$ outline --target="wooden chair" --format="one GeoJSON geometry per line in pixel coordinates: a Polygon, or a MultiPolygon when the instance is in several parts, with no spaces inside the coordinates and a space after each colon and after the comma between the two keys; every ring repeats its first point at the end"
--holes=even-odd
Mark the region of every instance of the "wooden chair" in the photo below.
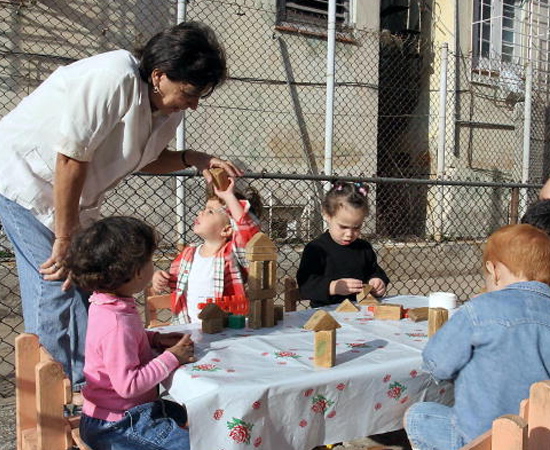
{"type": "Polygon", "coordinates": [[[465,446],[460,450],[550,450],[550,381],[537,382],[531,386],[529,399],[521,402],[518,415],[505,415],[496,419],[493,423],[492,429],[465,446]]]}
{"type": "Polygon", "coordinates": [[[147,288],[144,292],[145,304],[145,327],[150,328],[171,325],[170,321],[166,322],[163,322],[158,319],[158,311],[171,308],[171,294],[155,294],[151,288],[147,288]]]}
{"type": "Polygon", "coordinates": [[[79,432],[80,416],[65,416],[65,406],[73,403],[71,382],[65,374],[62,365],[53,359],[46,349],[40,345],[38,335],[23,333],[15,338],[16,394],[16,418],[17,450],[66,450],[75,446],[83,450],[92,450],[81,440],[79,432]]]}

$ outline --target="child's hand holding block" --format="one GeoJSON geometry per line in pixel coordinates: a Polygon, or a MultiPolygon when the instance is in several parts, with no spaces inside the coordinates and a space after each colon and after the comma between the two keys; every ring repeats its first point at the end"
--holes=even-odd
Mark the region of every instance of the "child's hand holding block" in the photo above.
{"type": "Polygon", "coordinates": [[[373,288],[370,284],[364,284],[363,287],[362,291],[357,294],[356,297],[357,302],[360,302],[366,299],[370,296],[374,299],[370,293],[373,288]]]}
{"type": "Polygon", "coordinates": [[[220,168],[213,168],[208,170],[212,176],[214,186],[219,190],[224,191],[226,190],[230,183],[229,177],[227,173],[224,169],[220,168]]]}

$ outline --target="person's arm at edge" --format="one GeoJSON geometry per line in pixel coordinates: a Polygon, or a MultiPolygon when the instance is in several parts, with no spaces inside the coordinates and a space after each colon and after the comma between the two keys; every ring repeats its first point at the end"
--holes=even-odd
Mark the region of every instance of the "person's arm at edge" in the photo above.
{"type": "Polygon", "coordinates": [[[55,172],[54,177],[54,200],[55,222],[54,227],[55,239],[51,255],[41,266],[41,272],[46,280],[58,280],[64,278],[65,274],[63,270],[57,268],[54,264],[59,263],[65,255],[70,243],[70,238],[73,233],[79,226],[79,206],[88,166],[88,162],[80,161],[59,153],[57,155],[55,172]]]}
{"type": "Polygon", "coordinates": [[[550,179],[548,179],[545,183],[541,189],[541,190],[539,193],[539,199],[543,200],[547,200],[550,199],[550,179]]]}

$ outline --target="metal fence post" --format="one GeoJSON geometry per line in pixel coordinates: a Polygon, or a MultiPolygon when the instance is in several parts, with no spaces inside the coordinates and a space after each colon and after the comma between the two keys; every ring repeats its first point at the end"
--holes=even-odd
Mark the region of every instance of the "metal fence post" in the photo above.
{"type": "MultiPolygon", "coordinates": [[[[522,169],[522,177],[521,181],[524,185],[529,182],[530,163],[531,131],[532,109],[533,68],[532,61],[528,61],[526,67],[525,101],[524,108],[523,148],[522,169]]],[[[525,212],[528,198],[526,189],[523,189],[520,197],[520,205],[519,210],[521,215],[525,212]]]]}
{"type": "MultiPolygon", "coordinates": [[[[442,181],[445,177],[446,126],[447,92],[448,51],[448,43],[443,43],[441,47],[441,66],[439,96],[439,115],[438,138],[437,165],[437,178],[442,181]]],[[[444,233],[443,227],[444,203],[444,186],[438,186],[437,191],[435,213],[435,230],[434,237],[436,241],[441,241],[444,233]]]]}
{"type": "Polygon", "coordinates": [[[336,0],[329,0],[328,17],[327,42],[327,52],[326,101],[325,134],[325,152],[324,171],[326,175],[332,175],[332,156],[333,126],[334,94],[335,72],[335,39],[336,33],[335,29],[336,13],[336,0]]]}
{"type": "MultiPolygon", "coordinates": [[[[182,177],[176,177],[176,190],[175,201],[177,238],[178,244],[182,244],[185,242],[184,235],[184,228],[186,221],[185,203],[186,193],[185,179],[182,177]]],[[[185,111],[183,111],[181,123],[178,126],[176,134],[176,150],[181,151],[185,149],[186,142],[185,129],[185,111]]],[[[186,19],[187,9],[186,0],[178,0],[177,5],[177,13],[176,24],[183,23],[186,19]]]]}

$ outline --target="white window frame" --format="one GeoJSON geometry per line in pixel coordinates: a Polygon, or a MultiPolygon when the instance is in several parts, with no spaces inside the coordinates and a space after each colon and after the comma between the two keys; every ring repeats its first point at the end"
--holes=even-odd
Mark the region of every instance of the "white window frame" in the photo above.
{"type": "MultiPolygon", "coordinates": [[[[316,14],[316,10],[300,3],[301,0],[277,0],[277,26],[291,25],[301,27],[311,27],[319,31],[326,31],[326,21],[318,17],[324,15],[328,16],[328,0],[315,0],[320,6],[326,4],[326,14],[324,8],[319,9],[320,13],[316,14]],[[303,12],[303,20],[288,14],[287,8],[303,12]]],[[[338,21],[338,15],[336,24],[337,30],[343,30],[351,28],[355,22],[355,0],[337,0],[337,9],[338,7],[338,2],[346,6],[346,12],[343,20],[338,21]]]]}

